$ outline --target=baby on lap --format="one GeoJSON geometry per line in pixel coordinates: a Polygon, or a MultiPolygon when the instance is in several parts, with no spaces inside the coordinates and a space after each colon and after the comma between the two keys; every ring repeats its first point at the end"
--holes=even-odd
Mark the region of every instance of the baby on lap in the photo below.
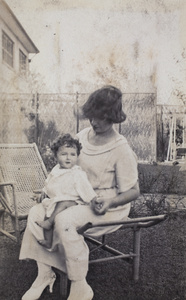
{"type": "Polygon", "coordinates": [[[88,205],[93,199],[97,198],[97,196],[88,180],[86,173],[77,165],[77,160],[80,153],[82,147],[78,140],[72,138],[71,134],[66,134],[63,136],[58,138],[58,140],[53,144],[51,148],[56,158],[58,163],[52,170],[45,181],[45,185],[43,189],[41,197],[43,206],[46,212],[45,215],[45,220],[36,223],[44,229],[44,236],[46,238],[37,242],[47,248],[51,248],[52,245],[53,227],[56,215],[66,209],[72,206],[80,204],[81,205],[88,205]]]}

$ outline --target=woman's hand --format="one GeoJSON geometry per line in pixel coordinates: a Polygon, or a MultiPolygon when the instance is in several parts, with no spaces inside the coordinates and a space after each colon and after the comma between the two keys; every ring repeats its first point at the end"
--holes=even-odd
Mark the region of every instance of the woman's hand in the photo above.
{"type": "Polygon", "coordinates": [[[104,215],[108,210],[109,209],[112,202],[112,199],[111,198],[97,197],[99,198],[94,198],[91,202],[90,207],[91,205],[91,208],[95,214],[100,215],[104,215]]]}
{"type": "Polygon", "coordinates": [[[40,202],[41,194],[37,194],[33,193],[33,196],[32,194],[31,199],[37,203],[40,203],[41,201],[40,202]]]}
{"type": "Polygon", "coordinates": [[[45,193],[41,190],[35,190],[37,191],[33,191],[33,195],[32,195],[31,199],[37,203],[41,203],[44,198],[46,197],[45,193]]]}

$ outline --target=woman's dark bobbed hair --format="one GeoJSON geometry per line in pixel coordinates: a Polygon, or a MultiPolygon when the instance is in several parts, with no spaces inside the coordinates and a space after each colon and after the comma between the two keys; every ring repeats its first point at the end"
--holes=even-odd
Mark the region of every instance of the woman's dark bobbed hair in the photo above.
{"type": "Polygon", "coordinates": [[[56,141],[52,144],[51,149],[53,152],[56,158],[58,150],[61,146],[65,146],[69,147],[76,148],[78,157],[82,148],[81,144],[77,139],[71,138],[73,137],[69,134],[65,134],[65,135],[58,137],[56,141]]]}
{"type": "Polygon", "coordinates": [[[86,102],[82,107],[82,112],[85,117],[89,119],[95,118],[104,119],[114,123],[120,123],[126,120],[126,114],[123,112],[122,107],[122,92],[117,88],[113,86],[106,86],[102,88],[97,90],[91,94],[86,102]]]}

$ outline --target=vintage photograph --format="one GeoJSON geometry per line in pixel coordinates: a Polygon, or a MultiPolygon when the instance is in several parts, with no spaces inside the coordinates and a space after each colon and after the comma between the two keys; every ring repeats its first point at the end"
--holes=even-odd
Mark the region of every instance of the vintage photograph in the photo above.
{"type": "Polygon", "coordinates": [[[0,300],[186,300],[186,33],[186,0],[0,0],[0,204],[0,300]]]}

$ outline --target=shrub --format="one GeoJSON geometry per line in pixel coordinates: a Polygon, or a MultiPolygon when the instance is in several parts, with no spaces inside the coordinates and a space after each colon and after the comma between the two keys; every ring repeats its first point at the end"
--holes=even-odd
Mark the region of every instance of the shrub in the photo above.
{"type": "Polygon", "coordinates": [[[186,178],[186,171],[182,172],[179,171],[180,167],[179,165],[172,165],[160,164],[156,165],[150,164],[139,164],[138,168],[139,174],[139,181],[140,189],[141,193],[151,193],[174,194],[180,194],[185,195],[186,193],[186,184],[185,186],[186,178]]]}

